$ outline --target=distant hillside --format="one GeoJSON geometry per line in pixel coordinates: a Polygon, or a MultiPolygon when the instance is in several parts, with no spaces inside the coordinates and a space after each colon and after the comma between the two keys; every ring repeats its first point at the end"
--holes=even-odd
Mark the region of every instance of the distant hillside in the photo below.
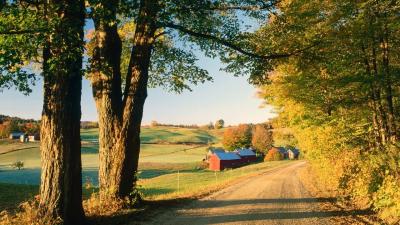
{"type": "MultiPolygon", "coordinates": [[[[141,132],[141,139],[142,143],[175,144],[201,144],[216,143],[220,142],[223,133],[223,129],[213,130],[198,129],[190,128],[168,127],[163,126],[161,127],[142,127],[141,132]]],[[[94,141],[98,139],[98,129],[82,129],[81,136],[83,141],[94,141]]]]}
{"type": "Polygon", "coordinates": [[[11,120],[15,121],[19,123],[25,123],[38,122],[38,120],[30,119],[25,119],[18,117],[14,117],[6,115],[4,115],[0,114],[0,124],[7,121],[11,121],[11,120]]]}

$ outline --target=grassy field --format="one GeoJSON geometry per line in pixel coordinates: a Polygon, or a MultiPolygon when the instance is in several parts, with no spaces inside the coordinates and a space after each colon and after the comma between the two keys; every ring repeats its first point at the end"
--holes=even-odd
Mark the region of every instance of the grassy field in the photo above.
{"type": "MultiPolygon", "coordinates": [[[[141,132],[141,139],[142,143],[196,143],[201,144],[216,143],[220,141],[223,133],[224,129],[212,130],[207,130],[191,128],[167,127],[142,127],[141,132]]],[[[83,141],[94,141],[98,139],[98,129],[86,129],[81,131],[81,136],[83,141]]]]}
{"type": "MultiPolygon", "coordinates": [[[[179,169],[184,170],[188,170],[198,168],[206,154],[206,146],[182,145],[171,145],[149,144],[142,145],[139,163],[139,168],[142,172],[142,176],[146,177],[150,176],[154,176],[153,172],[157,173],[161,173],[172,171],[179,169]]],[[[11,152],[6,154],[0,155],[0,182],[22,184],[39,184],[40,178],[40,151],[38,147],[34,148],[11,152]],[[17,170],[11,167],[11,164],[17,161],[24,161],[24,168],[21,170],[17,170]]],[[[84,180],[89,180],[95,185],[97,185],[97,169],[99,164],[97,148],[96,146],[83,147],[82,154],[83,178],[84,180]]]]}
{"type": "MultiPolygon", "coordinates": [[[[141,151],[139,169],[142,171],[141,176],[145,178],[157,176],[157,174],[165,174],[178,169],[183,170],[190,170],[198,168],[206,154],[207,143],[218,141],[221,137],[223,130],[206,130],[185,128],[167,127],[144,127],[142,130],[142,141],[155,144],[142,144],[141,151]]],[[[38,185],[40,180],[40,156],[39,143],[21,143],[16,140],[1,140],[0,143],[0,182],[6,183],[38,185]],[[21,161],[25,164],[23,170],[15,170],[10,166],[17,161],[21,161]],[[2,154],[1,152],[8,152],[2,154]]],[[[86,129],[81,132],[83,142],[82,149],[83,181],[88,180],[97,186],[98,150],[98,144],[96,141],[98,137],[98,129],[86,129]]]]}
{"type": "MultiPolygon", "coordinates": [[[[284,166],[292,161],[285,161],[265,162],[253,164],[239,168],[217,172],[199,169],[193,169],[175,168],[175,170],[167,170],[153,171],[149,173],[147,178],[143,178],[139,180],[139,187],[145,199],[150,200],[163,200],[179,198],[192,197],[200,196],[219,189],[227,185],[231,182],[242,177],[253,175],[266,170],[284,166]]],[[[0,211],[7,209],[15,209],[20,203],[31,199],[38,194],[38,185],[9,184],[0,183],[0,211]]],[[[87,199],[95,189],[89,189],[83,188],[84,199],[87,199]]]]}
{"type": "MultiPolygon", "coordinates": [[[[141,149],[139,168],[140,185],[145,196],[150,199],[169,198],[186,193],[194,193],[206,188],[237,177],[237,176],[253,172],[263,164],[237,169],[238,174],[230,171],[218,173],[215,180],[216,173],[201,169],[203,160],[209,143],[219,143],[223,133],[223,129],[217,130],[206,130],[186,128],[166,127],[143,127],[141,141],[148,144],[142,144],[141,149]],[[179,170],[179,189],[177,182],[179,170]]],[[[39,143],[21,143],[17,141],[0,140],[0,209],[14,207],[23,200],[30,199],[37,194],[40,181],[40,156],[39,143]],[[23,161],[25,167],[21,170],[17,170],[11,167],[12,162],[23,161]]],[[[98,167],[98,129],[85,129],[81,133],[83,143],[82,148],[83,183],[90,183],[95,186],[97,185],[98,167]]],[[[85,197],[89,196],[90,191],[85,190],[85,197]]]]}
{"type": "Polygon", "coordinates": [[[38,146],[38,143],[22,143],[18,141],[14,140],[4,139],[0,139],[0,158],[2,154],[3,154],[23,148],[25,149],[34,148],[38,146]]]}
{"type": "Polygon", "coordinates": [[[159,200],[188,197],[200,195],[218,189],[225,184],[241,177],[248,176],[252,174],[256,174],[261,171],[285,165],[292,162],[288,160],[283,161],[263,162],[249,165],[238,168],[216,172],[200,169],[196,170],[188,170],[176,171],[149,179],[141,179],[139,183],[142,192],[146,199],[154,199],[159,200]]]}

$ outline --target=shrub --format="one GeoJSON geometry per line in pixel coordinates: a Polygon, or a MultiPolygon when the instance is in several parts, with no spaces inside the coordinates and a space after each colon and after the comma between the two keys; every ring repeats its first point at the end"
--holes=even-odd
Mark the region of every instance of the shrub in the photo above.
{"type": "Polygon", "coordinates": [[[382,184],[379,189],[376,193],[374,199],[374,208],[379,212],[379,216],[383,219],[390,224],[400,224],[400,193],[399,191],[400,183],[399,179],[396,179],[394,175],[389,175],[385,177],[385,178],[382,184]]]}
{"type": "Polygon", "coordinates": [[[270,150],[269,150],[267,154],[264,159],[264,161],[276,161],[283,160],[284,158],[284,156],[280,153],[278,149],[274,148],[270,150]]]}
{"type": "Polygon", "coordinates": [[[220,119],[216,121],[214,128],[216,129],[220,129],[224,127],[224,120],[220,119]]]}
{"type": "Polygon", "coordinates": [[[24,162],[22,161],[17,161],[13,163],[12,166],[17,169],[20,170],[24,167],[24,162]]]}

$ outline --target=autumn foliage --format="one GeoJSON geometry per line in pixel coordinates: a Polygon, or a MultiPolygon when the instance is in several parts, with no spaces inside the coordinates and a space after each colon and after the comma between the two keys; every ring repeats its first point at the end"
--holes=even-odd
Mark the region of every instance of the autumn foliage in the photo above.
{"type": "Polygon", "coordinates": [[[246,124],[240,124],[239,126],[235,127],[231,127],[226,129],[223,136],[223,145],[225,149],[232,151],[238,148],[250,147],[251,143],[252,135],[252,128],[250,125],[246,124]]]}
{"type": "Polygon", "coordinates": [[[273,149],[270,149],[264,159],[264,161],[276,161],[283,160],[284,158],[283,154],[276,148],[271,148],[273,149]]]}
{"type": "Polygon", "coordinates": [[[270,147],[272,147],[273,142],[272,133],[268,126],[265,124],[258,124],[253,128],[252,139],[251,143],[253,148],[258,152],[264,153],[265,154],[270,147]]]}

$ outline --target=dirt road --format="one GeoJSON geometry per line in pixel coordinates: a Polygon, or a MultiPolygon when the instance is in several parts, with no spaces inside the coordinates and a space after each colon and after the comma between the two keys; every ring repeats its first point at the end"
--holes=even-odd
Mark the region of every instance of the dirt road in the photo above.
{"type": "Polygon", "coordinates": [[[333,216],[343,216],[346,212],[326,211],[319,208],[320,200],[312,198],[301,182],[298,173],[299,169],[305,166],[305,162],[299,161],[286,167],[266,172],[261,175],[249,178],[213,194],[203,199],[195,201],[181,209],[169,210],[150,221],[144,224],[180,224],[184,225],[203,224],[302,224],[306,225],[317,224],[332,224],[329,218],[333,216]]]}

